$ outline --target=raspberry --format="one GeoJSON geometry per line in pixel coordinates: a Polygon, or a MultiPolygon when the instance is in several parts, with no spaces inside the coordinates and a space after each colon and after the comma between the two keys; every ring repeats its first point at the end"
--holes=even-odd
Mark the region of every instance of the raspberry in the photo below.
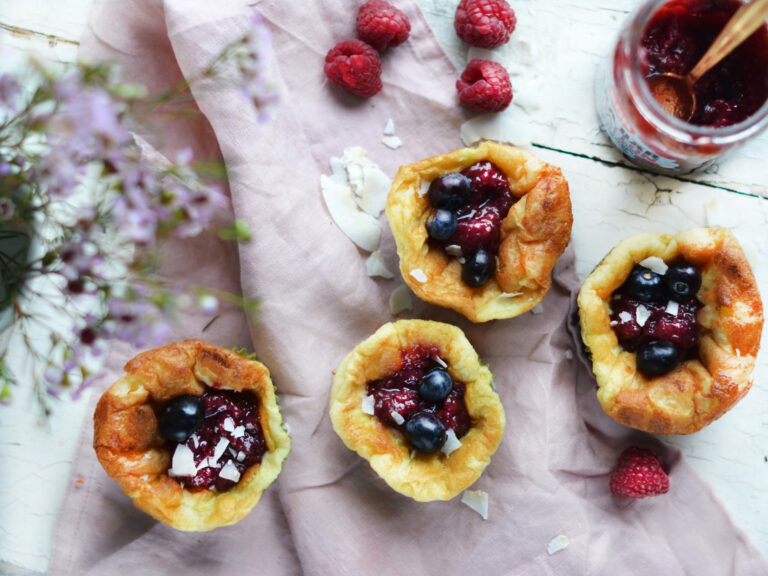
{"type": "Polygon", "coordinates": [[[506,43],[516,26],[516,15],[505,0],[461,0],[456,11],[454,26],[456,32],[460,39],[473,46],[490,49],[506,43]]]}
{"type": "Polygon", "coordinates": [[[456,84],[460,102],[468,108],[492,112],[496,112],[506,109],[510,103],[513,96],[511,83],[507,72],[504,67],[497,63],[481,59],[473,59],[469,63],[456,84]]]}
{"type": "Polygon", "coordinates": [[[629,447],[622,453],[610,479],[610,490],[614,495],[626,498],[641,498],[665,494],[669,489],[669,478],[656,455],[652,451],[636,447],[629,447]]]}
{"type": "Polygon", "coordinates": [[[464,390],[457,385],[457,389],[452,390],[443,402],[443,405],[436,411],[435,415],[445,427],[447,429],[453,429],[457,437],[460,438],[468,432],[471,426],[471,420],[465,404],[463,401],[464,390]]]}
{"type": "Polygon", "coordinates": [[[341,42],[329,51],[325,58],[324,72],[330,81],[356,96],[365,97],[373,96],[382,89],[381,74],[381,62],[378,54],[371,46],[359,40],[354,39],[341,42]]]}
{"type": "Polygon", "coordinates": [[[384,0],[370,0],[359,7],[357,19],[357,34],[359,38],[381,52],[388,48],[402,44],[408,38],[410,31],[410,23],[408,17],[402,12],[384,0]]]}
{"type": "Polygon", "coordinates": [[[419,397],[417,391],[409,388],[403,388],[399,390],[379,389],[374,392],[374,413],[382,422],[396,428],[400,426],[392,416],[392,412],[396,412],[407,421],[419,409],[419,397]]]}

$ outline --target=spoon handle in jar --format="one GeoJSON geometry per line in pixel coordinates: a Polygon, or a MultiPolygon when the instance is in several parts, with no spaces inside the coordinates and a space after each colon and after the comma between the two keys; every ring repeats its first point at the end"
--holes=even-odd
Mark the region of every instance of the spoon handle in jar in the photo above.
{"type": "Polygon", "coordinates": [[[762,25],[768,17],[768,0],[754,0],[750,3],[744,5],[736,11],[711,46],[688,75],[688,79],[691,85],[695,84],[701,77],[735,49],[762,25]]]}

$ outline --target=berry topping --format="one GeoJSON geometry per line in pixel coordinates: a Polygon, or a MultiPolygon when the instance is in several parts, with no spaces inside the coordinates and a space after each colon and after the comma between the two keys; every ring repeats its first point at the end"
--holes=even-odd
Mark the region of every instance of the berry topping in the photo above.
{"type": "Polygon", "coordinates": [[[694,266],[686,262],[682,262],[671,266],[668,270],[665,279],[672,296],[675,300],[684,301],[694,296],[701,286],[702,279],[700,271],[694,266]]]}
{"type": "Polygon", "coordinates": [[[637,369],[643,374],[650,377],[660,376],[673,370],[679,364],[679,356],[677,347],[672,342],[659,340],[653,340],[639,346],[636,353],[636,359],[637,369]]]}
{"type": "Polygon", "coordinates": [[[484,48],[493,48],[508,42],[510,35],[514,30],[516,25],[516,15],[505,0],[461,0],[456,11],[454,25],[455,30],[460,39],[473,46],[484,48]]]}
{"type": "Polygon", "coordinates": [[[453,381],[450,375],[444,368],[444,363],[438,361],[440,357],[440,350],[433,346],[415,345],[402,351],[402,364],[399,370],[385,379],[373,381],[367,384],[367,394],[373,396],[374,414],[383,424],[395,428],[408,434],[407,427],[410,421],[420,415],[427,414],[438,421],[443,430],[452,429],[458,438],[467,433],[471,425],[471,421],[464,399],[465,388],[463,383],[453,381]]]}
{"type": "Polygon", "coordinates": [[[380,52],[403,43],[408,38],[410,31],[410,23],[408,17],[402,12],[384,0],[369,0],[360,6],[357,18],[357,34],[360,39],[373,47],[380,52]]]}
{"type": "Polygon", "coordinates": [[[699,337],[699,326],[696,320],[697,306],[692,303],[674,305],[674,310],[668,305],[662,312],[654,314],[644,328],[644,334],[647,339],[670,341],[682,349],[691,349],[697,345],[699,337]]]}
{"type": "Polygon", "coordinates": [[[512,100],[513,96],[512,87],[506,68],[495,62],[481,59],[473,59],[469,63],[457,81],[456,86],[461,104],[468,108],[490,112],[498,112],[507,108],[512,100]]]}
{"type": "Polygon", "coordinates": [[[630,297],[641,302],[651,302],[664,300],[665,295],[665,287],[663,279],[660,275],[648,269],[641,266],[635,266],[623,286],[623,291],[630,297]]]}
{"type": "Polygon", "coordinates": [[[258,402],[250,392],[237,392],[210,388],[197,400],[202,404],[204,414],[201,425],[184,442],[172,447],[173,469],[169,470],[184,488],[191,490],[204,489],[227,490],[236,484],[247,469],[260,462],[268,449],[261,425],[258,402]],[[193,458],[180,473],[174,474],[177,462],[177,454],[193,458]]]}
{"type": "Polygon", "coordinates": [[[496,263],[495,256],[482,249],[480,249],[467,257],[462,269],[462,280],[468,285],[472,287],[479,287],[485,284],[492,277],[496,267],[496,263]]]}
{"type": "Polygon", "coordinates": [[[435,240],[448,240],[454,233],[457,227],[458,222],[456,213],[443,209],[437,209],[432,211],[426,221],[426,227],[428,235],[435,240]]]}
{"type": "Polygon", "coordinates": [[[329,51],[325,58],[324,72],[330,81],[356,96],[365,97],[373,96],[382,89],[381,74],[381,62],[378,54],[371,46],[359,40],[354,39],[341,42],[329,51]]]}
{"type": "Polygon", "coordinates": [[[446,397],[442,405],[435,413],[438,419],[442,422],[446,429],[452,429],[457,437],[461,437],[467,433],[471,426],[471,420],[465,403],[463,399],[465,390],[463,384],[455,383],[454,388],[446,397]]]}
{"type": "Polygon", "coordinates": [[[427,373],[421,380],[418,392],[425,401],[435,403],[443,401],[453,389],[453,381],[449,373],[443,369],[434,369],[427,373]]]}
{"type": "Polygon", "coordinates": [[[499,198],[510,195],[509,181],[502,171],[496,165],[489,161],[480,161],[464,169],[461,174],[469,179],[473,194],[472,201],[479,204],[483,201],[489,198],[499,198]]]}
{"type": "Polygon", "coordinates": [[[501,237],[500,223],[501,219],[497,211],[493,210],[487,210],[482,213],[476,212],[465,215],[458,220],[456,229],[449,242],[460,246],[463,254],[469,254],[481,249],[495,252],[498,248],[501,237]]]}
{"type": "Polygon", "coordinates": [[[381,389],[374,393],[374,414],[384,423],[390,426],[398,428],[403,424],[403,421],[408,419],[419,410],[419,395],[417,391],[411,388],[404,388],[400,389],[381,389]],[[394,417],[393,413],[399,415],[394,417]]]}
{"type": "Polygon", "coordinates": [[[453,172],[444,174],[431,182],[428,191],[428,197],[432,206],[454,211],[457,210],[468,202],[470,197],[472,182],[469,178],[460,173],[453,172]]]}
{"type": "Polygon", "coordinates": [[[446,438],[446,428],[434,414],[426,412],[422,412],[411,418],[405,425],[406,433],[413,447],[420,452],[430,454],[437,452],[444,445],[446,438]]]}
{"type": "Polygon", "coordinates": [[[669,489],[669,478],[657,456],[652,451],[635,447],[631,447],[624,450],[620,457],[617,465],[610,476],[610,489],[613,494],[620,497],[638,499],[667,493],[669,489]]]}
{"type": "Polygon", "coordinates": [[[198,429],[204,418],[204,407],[203,402],[199,396],[191,395],[183,395],[170,400],[163,409],[158,420],[160,433],[165,439],[176,442],[183,442],[198,429]]]}

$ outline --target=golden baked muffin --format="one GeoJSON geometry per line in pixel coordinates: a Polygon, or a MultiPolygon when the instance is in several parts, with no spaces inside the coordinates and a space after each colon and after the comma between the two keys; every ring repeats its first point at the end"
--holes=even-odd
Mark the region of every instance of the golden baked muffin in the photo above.
{"type": "Polygon", "coordinates": [[[560,170],[517,148],[488,141],[479,145],[426,159],[399,169],[387,198],[386,213],[396,241],[402,277],[421,300],[456,310],[474,322],[513,317],[526,312],[541,302],[551,285],[551,270],[569,242],[572,223],[571,204],[568,185],[560,170]]]}
{"type": "Polygon", "coordinates": [[[100,397],[94,416],[94,447],[99,461],[109,476],[116,480],[138,508],[176,529],[187,531],[203,531],[238,522],[256,506],[263,492],[278,475],[290,448],[290,438],[283,428],[274,388],[267,368],[259,362],[198,340],[187,340],[141,353],[125,365],[125,374],[100,397]]]}
{"type": "Polygon", "coordinates": [[[492,385],[492,376],[460,329],[444,323],[420,320],[401,320],[383,326],[345,357],[335,374],[330,403],[330,415],[334,429],[346,445],[368,461],[375,472],[395,490],[418,501],[447,500],[453,498],[479,478],[500,443],[505,427],[505,415],[499,398],[492,385]]]}
{"type": "Polygon", "coordinates": [[[699,228],[672,235],[648,233],[628,238],[617,245],[585,280],[578,297],[582,339],[591,356],[598,387],[598,399],[604,411],[619,423],[648,432],[662,434],[687,434],[697,431],[724,414],[749,390],[763,326],[763,308],[753,272],[736,238],[726,228],[699,228]]]}

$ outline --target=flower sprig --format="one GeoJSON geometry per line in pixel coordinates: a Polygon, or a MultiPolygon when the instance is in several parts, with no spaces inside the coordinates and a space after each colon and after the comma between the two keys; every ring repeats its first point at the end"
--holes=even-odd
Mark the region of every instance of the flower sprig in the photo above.
{"type": "MultiPolygon", "coordinates": [[[[224,49],[199,76],[152,96],[142,86],[119,81],[116,69],[108,65],[78,66],[55,72],[32,60],[23,80],[20,74],[0,73],[0,322],[10,325],[0,336],[0,402],[7,401],[19,379],[15,372],[19,355],[26,352],[33,365],[35,392],[45,407],[48,396],[70,391],[76,396],[98,377],[98,358],[104,354],[109,340],[119,340],[140,348],[160,344],[168,338],[174,320],[192,308],[214,318],[221,299],[241,306],[254,316],[259,301],[198,286],[182,286],[157,274],[163,259],[162,244],[170,238],[188,238],[199,234],[226,213],[230,202],[213,174],[224,175],[224,169],[209,162],[195,164],[191,150],[181,150],[171,160],[160,156],[135,134],[149,131],[149,118],[161,105],[189,100],[189,91],[196,83],[221,78],[237,84],[262,121],[278,95],[268,76],[271,42],[267,27],[256,17],[246,35],[224,49]]],[[[242,242],[251,239],[246,223],[236,220],[218,229],[220,238],[242,242]]]]}

